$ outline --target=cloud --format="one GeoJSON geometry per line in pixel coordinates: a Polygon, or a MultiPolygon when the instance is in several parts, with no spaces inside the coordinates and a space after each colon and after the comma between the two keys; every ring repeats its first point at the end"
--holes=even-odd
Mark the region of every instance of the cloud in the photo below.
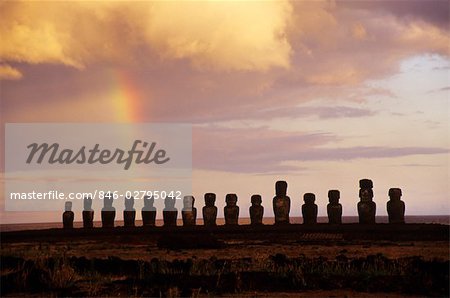
{"type": "Polygon", "coordinates": [[[450,70],[450,66],[448,65],[446,66],[433,67],[433,70],[442,71],[446,71],[450,70]]]}
{"type": "Polygon", "coordinates": [[[313,147],[324,144],[335,138],[330,135],[318,133],[317,134],[297,133],[271,130],[263,128],[233,129],[218,127],[210,127],[206,128],[195,128],[193,131],[193,167],[197,169],[205,169],[232,172],[255,173],[275,172],[280,171],[288,172],[296,170],[296,167],[283,164],[284,161],[289,161],[291,156],[296,152],[300,154],[313,147]]]}
{"type": "Polygon", "coordinates": [[[400,0],[384,1],[363,1],[341,0],[337,0],[336,3],[338,8],[347,8],[374,11],[380,11],[383,13],[389,13],[407,22],[421,20],[440,27],[444,30],[449,30],[448,24],[450,17],[450,12],[448,8],[448,2],[444,0],[431,0],[427,1],[425,6],[423,0],[414,0],[404,1],[400,0]]]}
{"type": "MultiPolygon", "coordinates": [[[[62,64],[80,69],[97,64],[121,66],[126,65],[152,65],[163,62],[170,65],[174,61],[184,61],[196,69],[207,71],[231,72],[236,71],[281,71],[271,80],[314,85],[353,85],[391,73],[397,69],[401,58],[423,53],[436,53],[448,56],[450,38],[445,27],[439,26],[445,18],[441,2],[433,2],[424,9],[415,2],[411,6],[390,1],[367,5],[346,1],[331,2],[325,1],[252,1],[242,2],[210,1],[187,2],[157,1],[126,3],[119,1],[53,3],[9,2],[0,3],[0,32],[3,41],[0,47],[0,59],[8,62],[45,63],[62,64]]],[[[262,86],[271,86],[272,82],[266,82],[262,86]]]]}
{"type": "Polygon", "coordinates": [[[364,26],[360,23],[356,23],[352,28],[351,30],[352,32],[352,36],[356,39],[363,39],[367,38],[367,32],[364,26]]]}
{"type": "Polygon", "coordinates": [[[152,7],[152,18],[147,30],[147,36],[150,42],[160,48],[165,58],[189,58],[197,67],[227,70],[266,70],[274,66],[288,68],[291,49],[285,35],[285,30],[292,10],[290,4],[284,1],[242,2],[211,2],[204,1],[194,4],[190,2],[183,2],[155,3],[152,7]]]}
{"type": "Polygon", "coordinates": [[[449,92],[450,90],[450,86],[445,86],[447,87],[444,87],[428,91],[427,93],[445,92],[449,92]]]}
{"type": "Polygon", "coordinates": [[[428,147],[398,147],[376,146],[359,146],[339,148],[339,138],[333,135],[325,133],[308,133],[279,131],[263,128],[232,129],[210,126],[212,127],[195,128],[193,132],[193,166],[197,169],[245,173],[252,173],[295,172],[299,170],[296,166],[289,164],[293,162],[325,161],[345,161],[359,159],[384,158],[394,158],[417,155],[425,155],[446,154],[450,152],[448,148],[428,147]]]}
{"type": "Polygon", "coordinates": [[[17,69],[5,64],[0,64],[0,79],[13,80],[17,80],[22,78],[23,76],[21,72],[17,69]]]}
{"type": "Polygon", "coordinates": [[[369,109],[351,107],[343,106],[309,106],[303,107],[294,107],[278,108],[263,110],[254,113],[254,118],[265,119],[270,119],[282,117],[293,118],[298,118],[305,117],[316,116],[321,119],[351,118],[372,116],[376,114],[376,112],[369,109]]]}
{"type": "MultiPolygon", "coordinates": [[[[61,63],[76,67],[81,67],[81,63],[77,59],[67,52],[69,49],[69,43],[72,37],[69,31],[63,32],[67,29],[63,22],[67,14],[59,13],[52,7],[45,7],[40,3],[29,4],[23,3],[2,2],[0,8],[0,34],[2,37],[2,42],[0,46],[0,59],[11,62],[44,63],[61,63]]],[[[71,11],[70,7],[65,8],[71,11]]],[[[71,21],[72,18],[66,20],[71,21]]]]}
{"type": "MultiPolygon", "coordinates": [[[[400,166],[407,167],[442,167],[442,165],[430,164],[421,164],[415,163],[411,163],[409,164],[403,164],[400,166]]],[[[393,167],[398,167],[398,165],[393,165],[393,167]]]]}
{"type": "MultiPolygon", "coordinates": [[[[399,71],[401,62],[406,59],[417,55],[430,54],[436,54],[446,57],[450,57],[450,36],[447,29],[419,17],[404,18],[398,14],[389,12],[390,1],[376,1],[378,6],[386,5],[387,9],[362,9],[357,5],[346,5],[338,1],[336,5],[322,2],[307,2],[299,1],[293,3],[294,10],[293,19],[288,31],[288,39],[294,51],[291,68],[276,79],[276,84],[293,88],[299,86],[332,86],[336,87],[347,86],[357,87],[371,80],[382,79],[399,71]]],[[[418,9],[415,14],[420,14],[418,9]]]]}
{"type": "Polygon", "coordinates": [[[321,148],[309,153],[303,160],[349,160],[363,158],[393,158],[414,155],[422,155],[445,154],[450,152],[450,150],[445,148],[427,147],[393,147],[371,146],[355,146],[357,147],[343,148],[326,148],[328,149],[321,148]]]}
{"type": "Polygon", "coordinates": [[[0,33],[2,40],[0,47],[0,59],[11,62],[42,63],[59,63],[80,69],[94,63],[108,62],[113,63],[139,63],[151,57],[158,59],[186,59],[198,68],[218,71],[247,70],[265,71],[273,67],[288,68],[290,61],[291,49],[284,32],[291,16],[291,5],[286,1],[240,2],[141,2],[131,5],[121,2],[82,2],[56,3],[2,2],[0,9],[0,33]]]}
{"type": "Polygon", "coordinates": [[[353,104],[386,97],[396,97],[390,90],[368,87],[367,82],[388,77],[398,72],[401,61],[409,57],[426,53],[435,53],[448,57],[449,36],[443,29],[418,17],[405,19],[381,9],[371,10],[319,1],[285,1],[210,2],[206,1],[177,3],[156,1],[134,2],[132,6],[122,2],[85,2],[54,3],[43,6],[39,3],[3,1],[0,5],[0,33],[4,42],[0,43],[0,59],[25,62],[8,64],[24,73],[21,88],[16,88],[13,81],[3,83],[2,98],[8,119],[71,121],[115,121],[111,103],[111,90],[117,87],[114,78],[116,72],[126,72],[132,89],[141,99],[135,121],[188,121],[196,123],[262,117],[304,117],[316,115],[321,118],[356,117],[370,116],[377,112],[348,107],[346,103],[353,104]],[[328,100],[329,107],[303,107],[318,99],[328,100]],[[85,110],[79,115],[70,112],[78,108],[85,110]]]}

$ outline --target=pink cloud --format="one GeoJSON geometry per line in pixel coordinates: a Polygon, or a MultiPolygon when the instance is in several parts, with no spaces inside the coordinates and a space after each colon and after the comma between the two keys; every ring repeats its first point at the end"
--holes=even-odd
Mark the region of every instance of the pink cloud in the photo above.
{"type": "Polygon", "coordinates": [[[338,137],[326,133],[311,134],[307,133],[278,131],[262,128],[235,129],[214,127],[196,128],[193,132],[193,168],[200,169],[245,173],[284,172],[295,172],[299,168],[286,164],[286,162],[311,161],[331,161],[378,158],[395,158],[404,156],[445,154],[450,152],[448,148],[426,147],[398,147],[376,146],[333,147],[339,141],[338,137]]]}

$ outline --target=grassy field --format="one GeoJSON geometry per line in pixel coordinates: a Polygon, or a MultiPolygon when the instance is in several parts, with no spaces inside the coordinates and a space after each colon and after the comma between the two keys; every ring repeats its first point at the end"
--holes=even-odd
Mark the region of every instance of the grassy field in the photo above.
{"type": "Polygon", "coordinates": [[[126,233],[93,238],[75,237],[70,241],[56,237],[32,241],[18,238],[13,241],[7,237],[1,244],[1,296],[127,296],[136,297],[161,296],[178,297],[229,296],[260,297],[280,296],[289,297],[364,297],[434,296],[440,297],[449,295],[449,241],[389,240],[345,239],[334,233],[308,233],[281,236],[277,237],[245,237],[240,234],[225,233],[181,234],[172,235],[158,234],[145,236],[126,233]]]}

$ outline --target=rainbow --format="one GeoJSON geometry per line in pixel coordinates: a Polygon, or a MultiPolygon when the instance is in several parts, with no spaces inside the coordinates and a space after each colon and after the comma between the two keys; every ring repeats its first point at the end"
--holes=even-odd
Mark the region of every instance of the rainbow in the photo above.
{"type": "Polygon", "coordinates": [[[111,99],[113,110],[115,114],[115,118],[117,122],[125,123],[138,122],[142,120],[142,116],[140,106],[143,99],[138,89],[134,83],[132,77],[127,73],[123,71],[112,71],[112,82],[111,99]]]}

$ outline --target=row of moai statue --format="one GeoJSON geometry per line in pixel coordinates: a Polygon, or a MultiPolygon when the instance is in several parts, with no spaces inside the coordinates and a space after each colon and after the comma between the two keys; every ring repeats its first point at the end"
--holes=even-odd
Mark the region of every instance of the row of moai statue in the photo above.
{"type": "MultiPolygon", "coordinates": [[[[367,178],[359,181],[360,188],[359,193],[360,200],[357,205],[359,220],[360,224],[375,224],[376,205],[373,199],[373,182],[367,178]]],[[[290,224],[290,216],[291,202],[287,192],[287,182],[278,180],[275,185],[276,194],[273,200],[273,207],[275,218],[275,224],[290,224]]],[[[402,193],[400,188],[391,188],[388,194],[390,199],[387,203],[387,210],[389,223],[404,223],[405,205],[401,199],[402,193]]],[[[340,194],[339,190],[328,190],[329,203],[327,209],[329,224],[342,224],[342,206],[339,202],[340,194]]],[[[311,193],[305,193],[302,208],[303,223],[308,225],[317,223],[318,207],[315,203],[315,195],[311,193]]],[[[217,209],[215,205],[216,197],[215,193],[205,193],[205,205],[202,210],[204,226],[216,226],[217,209]]],[[[236,194],[227,194],[225,199],[226,203],[224,209],[225,225],[238,225],[239,211],[237,204],[238,198],[236,194]]],[[[196,226],[197,210],[194,206],[195,198],[191,196],[185,196],[183,200],[182,218],[184,226],[196,226]]],[[[252,225],[262,225],[264,211],[261,195],[252,195],[249,211],[252,225]]],[[[147,195],[144,199],[144,206],[141,211],[143,226],[155,226],[157,209],[153,206],[154,199],[147,195]]],[[[112,195],[104,197],[104,206],[101,212],[102,227],[113,227],[116,213],[113,203],[112,195]]],[[[166,198],[163,213],[164,226],[177,226],[178,211],[175,207],[176,198],[166,198]]],[[[125,208],[123,215],[125,227],[135,227],[136,212],[134,208],[134,197],[125,198],[125,208]]],[[[84,198],[83,227],[88,228],[93,227],[94,212],[91,198],[84,198]]],[[[63,227],[68,228],[73,228],[74,214],[71,210],[72,202],[66,202],[66,210],[63,214],[63,227]]]]}

